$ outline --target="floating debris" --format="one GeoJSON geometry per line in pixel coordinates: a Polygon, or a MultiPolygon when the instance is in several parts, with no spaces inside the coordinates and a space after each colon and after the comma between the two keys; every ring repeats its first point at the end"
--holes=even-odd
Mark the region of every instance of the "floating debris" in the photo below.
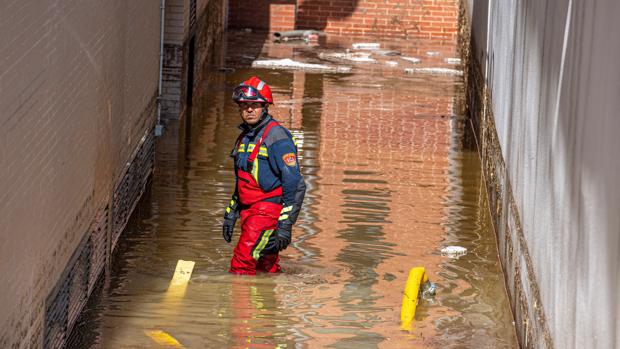
{"type": "Polygon", "coordinates": [[[323,52],[319,54],[319,58],[324,59],[335,59],[346,60],[355,62],[372,63],[376,63],[377,61],[370,57],[371,53],[360,52],[348,53],[350,52],[344,53],[337,52],[335,53],[323,53],[323,52]]]}
{"type": "Polygon", "coordinates": [[[398,66],[398,62],[394,61],[386,61],[385,63],[388,65],[393,67],[398,66]]]}
{"type": "Polygon", "coordinates": [[[448,246],[441,249],[442,256],[443,255],[445,255],[452,258],[457,258],[466,254],[467,254],[467,250],[465,247],[457,246],[448,246]]]}
{"type": "Polygon", "coordinates": [[[462,76],[463,72],[460,70],[445,68],[405,68],[405,73],[412,74],[420,73],[423,74],[449,75],[462,76]]]}
{"type": "Polygon", "coordinates": [[[375,53],[384,56],[400,56],[401,54],[400,52],[391,50],[377,50],[379,51],[375,51],[375,53]]]}
{"type": "Polygon", "coordinates": [[[325,36],[325,33],[314,30],[295,30],[291,31],[274,32],[274,40],[277,42],[284,41],[299,40],[303,40],[307,42],[312,41],[317,41],[319,38],[319,36],[325,36]]]}
{"type": "Polygon", "coordinates": [[[461,59],[459,58],[445,58],[444,61],[445,63],[450,64],[457,65],[461,63],[461,59]]]}
{"type": "Polygon", "coordinates": [[[320,71],[335,72],[339,72],[343,73],[350,72],[351,67],[343,66],[331,66],[319,64],[306,63],[295,61],[287,58],[285,59],[279,59],[259,60],[253,61],[251,66],[256,68],[289,69],[311,70],[320,71]]]}
{"type": "Polygon", "coordinates": [[[352,46],[353,49],[366,50],[377,50],[380,48],[380,44],[378,43],[353,43],[352,46]]]}
{"type": "Polygon", "coordinates": [[[414,63],[419,63],[421,60],[418,58],[412,57],[402,56],[401,59],[414,63]]]}
{"type": "Polygon", "coordinates": [[[435,296],[436,294],[437,289],[437,285],[431,281],[427,281],[421,286],[420,293],[420,297],[424,299],[429,299],[435,296]]]}
{"type": "Polygon", "coordinates": [[[427,56],[432,57],[439,56],[440,54],[440,52],[434,51],[427,51],[426,54],[427,56]]]}

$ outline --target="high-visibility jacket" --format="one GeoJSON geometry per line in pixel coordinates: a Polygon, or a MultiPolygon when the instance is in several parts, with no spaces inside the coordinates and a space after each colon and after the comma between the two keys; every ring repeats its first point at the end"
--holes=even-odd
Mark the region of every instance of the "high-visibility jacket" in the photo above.
{"type": "Polygon", "coordinates": [[[235,161],[236,187],[236,194],[242,206],[247,206],[260,201],[268,201],[284,205],[278,223],[279,227],[290,227],[295,223],[305,195],[305,183],[301,174],[297,154],[297,148],[293,137],[289,131],[275,120],[268,114],[261,122],[253,127],[249,127],[245,124],[240,125],[241,133],[231,154],[235,161]],[[258,150],[255,149],[258,143],[258,150]]]}

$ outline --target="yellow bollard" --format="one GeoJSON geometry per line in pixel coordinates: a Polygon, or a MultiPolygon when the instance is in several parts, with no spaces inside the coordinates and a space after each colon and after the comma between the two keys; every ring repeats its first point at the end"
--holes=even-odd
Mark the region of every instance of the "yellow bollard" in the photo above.
{"type": "Polygon", "coordinates": [[[174,274],[170,282],[167,292],[166,292],[164,301],[168,303],[182,299],[184,296],[196,262],[190,261],[178,260],[174,274]]]}
{"type": "Polygon", "coordinates": [[[179,259],[177,266],[175,270],[167,290],[164,296],[163,302],[169,305],[178,305],[185,296],[185,290],[186,292],[189,280],[192,276],[192,272],[196,263],[191,261],[186,261],[179,259]]]}
{"type": "Polygon", "coordinates": [[[410,270],[403,297],[401,312],[401,329],[406,330],[411,330],[411,323],[414,318],[416,309],[419,302],[418,297],[421,285],[429,281],[424,267],[415,267],[410,270]]]}
{"type": "Polygon", "coordinates": [[[186,348],[173,337],[167,333],[163,331],[159,330],[152,330],[150,331],[144,331],[147,336],[151,337],[154,341],[160,345],[165,346],[177,348],[186,348]]]}
{"type": "MultiPolygon", "coordinates": [[[[178,260],[174,274],[171,280],[167,291],[164,296],[163,303],[167,303],[173,309],[177,309],[185,293],[195,265],[195,261],[178,260]]],[[[164,346],[178,348],[186,348],[169,334],[160,330],[150,330],[143,332],[161,346],[164,346]]],[[[175,314],[172,311],[171,314],[175,314]]]]}
{"type": "Polygon", "coordinates": [[[191,276],[195,263],[192,261],[178,260],[174,274],[174,275],[171,281],[171,285],[181,285],[186,283],[190,280],[191,276]]]}

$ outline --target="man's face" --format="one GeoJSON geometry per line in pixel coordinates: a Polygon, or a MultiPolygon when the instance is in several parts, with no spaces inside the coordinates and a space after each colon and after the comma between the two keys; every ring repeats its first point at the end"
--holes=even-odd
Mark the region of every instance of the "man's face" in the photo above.
{"type": "Polygon", "coordinates": [[[239,106],[240,114],[242,119],[247,125],[252,126],[256,125],[260,120],[263,111],[264,105],[263,103],[254,102],[252,103],[246,102],[242,102],[238,104],[239,106]]]}

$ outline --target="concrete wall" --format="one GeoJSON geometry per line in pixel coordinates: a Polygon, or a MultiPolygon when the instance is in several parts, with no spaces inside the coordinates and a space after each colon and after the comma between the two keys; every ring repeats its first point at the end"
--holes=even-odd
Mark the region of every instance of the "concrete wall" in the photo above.
{"type": "Polygon", "coordinates": [[[57,1],[10,0],[0,2],[0,271],[2,282],[0,290],[0,348],[40,347],[42,343],[45,301],[98,212],[110,202],[112,193],[140,141],[153,125],[155,99],[157,91],[159,34],[159,3],[145,0],[77,1],[57,1]]]}
{"type": "Polygon", "coordinates": [[[497,1],[468,1],[472,23],[473,48],[468,77],[470,107],[475,117],[498,238],[521,343],[525,347],[586,348],[605,348],[620,347],[619,301],[620,283],[620,190],[618,186],[620,139],[617,134],[620,129],[620,97],[620,71],[617,67],[620,56],[620,42],[617,37],[620,32],[620,3],[614,0],[590,1],[554,0],[497,1]]]}
{"type": "Polygon", "coordinates": [[[390,0],[280,0],[276,1],[266,0],[239,0],[231,2],[229,26],[236,28],[251,28],[272,31],[278,31],[298,29],[313,29],[323,31],[330,34],[411,38],[456,39],[457,30],[458,0],[410,0],[406,1],[390,0]]]}
{"type": "Polygon", "coordinates": [[[162,117],[168,119],[180,118],[187,109],[188,97],[188,81],[189,79],[189,91],[193,90],[194,82],[199,80],[203,65],[207,65],[215,61],[216,49],[216,43],[221,41],[226,25],[228,0],[166,0],[166,6],[164,44],[164,61],[162,95],[162,117]],[[187,64],[193,65],[191,70],[187,64]]]}

